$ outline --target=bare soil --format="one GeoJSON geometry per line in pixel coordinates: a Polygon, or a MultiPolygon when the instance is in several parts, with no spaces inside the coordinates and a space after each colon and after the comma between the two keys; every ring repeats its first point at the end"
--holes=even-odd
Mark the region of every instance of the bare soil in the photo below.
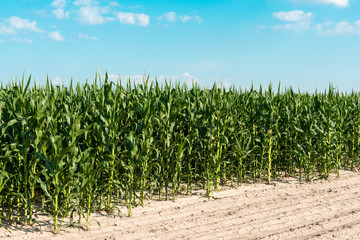
{"type": "MultiPolygon", "coordinates": [[[[310,183],[300,183],[294,178],[287,178],[273,182],[272,186],[263,183],[253,184],[246,184],[234,189],[224,187],[220,192],[214,192],[210,198],[205,198],[205,192],[201,190],[194,191],[193,195],[189,196],[179,195],[177,201],[146,201],[143,207],[134,208],[131,218],[100,213],[92,214],[91,231],[85,231],[83,227],[75,227],[63,226],[59,234],[53,234],[50,219],[46,216],[37,215],[40,225],[36,224],[32,226],[20,225],[8,226],[8,230],[0,228],[0,239],[34,239],[38,240],[47,239],[101,239],[105,240],[128,239],[260,239],[360,239],[360,173],[349,171],[341,171],[340,179],[333,175],[329,180],[316,180],[310,183]]],[[[82,225],[86,225],[83,220],[82,225]]]]}

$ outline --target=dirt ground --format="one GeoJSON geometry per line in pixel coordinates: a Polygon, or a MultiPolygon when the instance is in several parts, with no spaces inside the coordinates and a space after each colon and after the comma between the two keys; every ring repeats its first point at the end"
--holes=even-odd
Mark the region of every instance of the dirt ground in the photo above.
{"type": "Polygon", "coordinates": [[[0,229],[0,239],[91,239],[113,240],[120,239],[244,239],[360,239],[360,173],[345,171],[341,171],[341,178],[332,176],[330,180],[324,181],[317,180],[311,183],[301,184],[295,179],[284,179],[280,181],[274,181],[274,185],[258,184],[245,184],[235,189],[224,189],[218,192],[214,192],[211,198],[204,197],[205,192],[200,190],[195,192],[192,196],[179,196],[175,202],[169,201],[147,201],[144,206],[133,209],[133,218],[123,217],[115,217],[100,213],[92,215],[91,230],[85,232],[83,228],[63,227],[60,233],[56,235],[52,234],[50,225],[38,226],[26,226],[18,225],[9,227],[8,230],[0,229]]]}

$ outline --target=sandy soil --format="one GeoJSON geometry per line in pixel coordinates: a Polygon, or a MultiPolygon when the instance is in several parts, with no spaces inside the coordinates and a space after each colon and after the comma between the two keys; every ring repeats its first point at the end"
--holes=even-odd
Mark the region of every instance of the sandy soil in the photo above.
{"type": "Polygon", "coordinates": [[[87,232],[80,228],[63,227],[61,233],[56,235],[52,234],[50,226],[42,226],[39,232],[39,226],[25,226],[19,225],[10,227],[8,231],[0,228],[0,238],[9,239],[105,239],[109,240],[122,239],[259,239],[360,239],[360,173],[346,171],[342,171],[340,178],[332,177],[327,181],[316,181],[305,184],[300,184],[294,179],[286,179],[279,181],[274,181],[274,185],[258,184],[245,184],[236,189],[224,189],[219,192],[215,192],[211,198],[204,198],[204,191],[198,191],[191,196],[180,196],[175,202],[169,201],[147,201],[144,207],[134,209],[132,218],[111,216],[102,214],[92,214],[91,230],[87,232]],[[100,227],[96,221],[102,225],[100,227]]]}

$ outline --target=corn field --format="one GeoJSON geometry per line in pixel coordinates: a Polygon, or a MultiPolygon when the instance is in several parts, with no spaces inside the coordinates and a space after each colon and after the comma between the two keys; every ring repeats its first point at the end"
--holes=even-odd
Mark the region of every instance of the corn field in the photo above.
{"type": "Polygon", "coordinates": [[[107,74],[102,82],[98,76],[93,83],[64,86],[53,86],[49,79],[45,85],[31,84],[31,77],[26,81],[14,81],[0,88],[0,222],[11,224],[19,223],[33,224],[35,211],[48,214],[53,218],[54,232],[58,232],[65,217],[69,217],[79,224],[84,221],[88,229],[92,213],[103,210],[112,212],[119,206],[127,207],[127,215],[132,216],[132,208],[143,204],[145,199],[158,198],[164,200],[174,200],[179,193],[190,194],[193,188],[199,186],[205,189],[208,197],[222,185],[238,186],[244,182],[269,182],[280,177],[295,176],[301,181],[311,181],[315,178],[328,178],[331,172],[339,174],[340,169],[356,170],[360,161],[360,93],[354,91],[350,93],[341,93],[331,86],[325,92],[303,93],[287,88],[274,90],[271,85],[266,89],[252,87],[248,90],[232,87],[228,89],[215,85],[211,88],[203,88],[196,84],[189,87],[178,84],[150,82],[145,78],[142,84],[129,81],[124,84],[108,81],[107,74]]]}

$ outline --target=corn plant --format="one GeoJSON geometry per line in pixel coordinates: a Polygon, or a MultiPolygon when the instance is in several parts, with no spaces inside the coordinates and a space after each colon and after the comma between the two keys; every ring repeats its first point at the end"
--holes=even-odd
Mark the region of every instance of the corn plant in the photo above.
{"type": "Polygon", "coordinates": [[[186,188],[185,194],[190,194],[193,188],[200,186],[205,190],[208,197],[222,185],[240,185],[246,182],[270,182],[283,176],[295,176],[301,181],[310,181],[315,178],[329,178],[332,173],[339,175],[341,169],[357,170],[360,162],[360,96],[359,92],[341,93],[331,86],[325,92],[304,93],[279,86],[276,92],[270,83],[268,88],[251,86],[247,91],[233,86],[227,89],[215,84],[210,88],[204,88],[195,83],[191,86],[168,82],[150,81],[149,76],[144,76],[143,83],[110,81],[106,73],[104,80],[96,73],[94,83],[74,84],[72,80],[68,86],[53,86],[49,78],[43,86],[24,77],[0,87],[0,222],[34,224],[34,211],[44,212],[52,216],[55,232],[59,232],[66,216],[70,218],[70,224],[74,224],[75,212],[78,217],[77,224],[81,226],[81,220],[85,216],[87,230],[89,230],[92,212],[105,210],[110,214],[121,205],[128,208],[127,216],[132,216],[132,209],[155,195],[161,200],[174,199],[186,188]]]}

